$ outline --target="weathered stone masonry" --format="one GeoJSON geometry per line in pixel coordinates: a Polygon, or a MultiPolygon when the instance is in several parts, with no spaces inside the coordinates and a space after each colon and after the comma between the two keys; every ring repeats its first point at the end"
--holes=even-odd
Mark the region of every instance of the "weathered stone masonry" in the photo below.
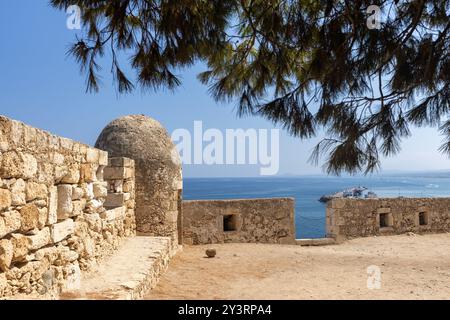
{"type": "Polygon", "coordinates": [[[387,235],[400,234],[409,232],[420,233],[429,233],[450,232],[450,198],[385,198],[383,199],[335,199],[329,202],[328,201],[326,217],[327,231],[329,237],[340,239],[378,235],[387,235]]]}
{"type": "Polygon", "coordinates": [[[101,296],[116,297],[139,297],[155,283],[179,247],[178,243],[191,244],[230,242],[293,243],[295,238],[294,215],[294,200],[286,198],[203,201],[182,201],[182,174],[180,157],[167,132],[160,123],[146,116],[135,115],[121,118],[110,123],[102,132],[96,144],[97,149],[75,142],[0,116],[0,298],[57,298],[62,291],[69,297],[97,296],[101,290],[101,296]],[[136,232],[147,237],[134,237],[122,246],[128,248],[134,245],[143,246],[132,250],[137,263],[149,263],[141,267],[138,275],[131,274],[133,285],[126,281],[127,277],[99,277],[106,280],[99,287],[95,272],[83,275],[83,286],[79,289],[82,271],[106,270],[117,261],[129,258],[121,251],[97,267],[98,263],[117,249],[123,238],[134,236],[136,232]],[[146,259],[141,259],[142,252],[149,253],[146,259]]]}
{"type": "Polygon", "coordinates": [[[174,247],[182,242],[181,235],[181,227],[182,215],[181,211],[182,189],[182,171],[180,157],[166,130],[158,121],[143,115],[131,115],[114,120],[104,128],[96,143],[96,147],[106,151],[113,157],[127,157],[135,160],[136,170],[136,218],[137,232],[142,235],[170,237],[174,247]]]}
{"type": "Polygon", "coordinates": [[[4,117],[0,117],[0,298],[25,294],[53,296],[63,289],[75,289],[79,284],[81,271],[88,270],[100,260],[114,251],[119,245],[121,238],[134,235],[135,231],[134,204],[134,161],[125,158],[109,160],[106,152],[31,127],[4,117]]]}
{"type": "Polygon", "coordinates": [[[231,242],[264,243],[274,243],[291,244],[295,243],[294,203],[294,199],[290,198],[274,198],[270,199],[206,200],[183,201],[183,239],[185,244],[202,244],[231,242]]]}

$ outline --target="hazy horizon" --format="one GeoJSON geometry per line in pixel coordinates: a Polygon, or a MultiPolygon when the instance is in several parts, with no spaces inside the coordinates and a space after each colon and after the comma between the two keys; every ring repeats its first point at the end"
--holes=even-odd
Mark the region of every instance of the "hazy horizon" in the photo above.
{"type": "Polygon", "coordinates": [[[438,170],[388,170],[381,172],[365,175],[361,173],[353,175],[349,174],[342,174],[338,176],[324,173],[298,174],[283,173],[271,176],[263,176],[259,175],[251,176],[229,176],[231,175],[223,176],[188,176],[184,178],[250,178],[276,178],[315,177],[330,177],[332,178],[341,177],[352,178],[350,177],[360,178],[362,177],[369,178],[373,176],[380,177],[386,176],[409,175],[418,175],[422,174],[426,175],[448,173],[450,178],[450,169],[440,169],[438,170]]]}

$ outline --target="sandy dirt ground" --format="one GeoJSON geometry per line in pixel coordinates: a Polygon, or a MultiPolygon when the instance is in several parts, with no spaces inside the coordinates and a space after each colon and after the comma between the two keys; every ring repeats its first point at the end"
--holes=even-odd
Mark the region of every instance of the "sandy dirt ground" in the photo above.
{"type": "Polygon", "coordinates": [[[450,234],[377,237],[356,239],[337,245],[322,247],[303,247],[291,245],[241,244],[230,244],[199,246],[186,246],[171,262],[169,269],[155,289],[147,295],[147,299],[450,299],[450,234]],[[381,273],[380,282],[374,276],[369,283],[376,287],[380,283],[380,289],[368,289],[368,267],[373,265],[378,266],[381,273]],[[209,259],[204,257],[206,248],[217,248],[217,257],[209,259]]]}

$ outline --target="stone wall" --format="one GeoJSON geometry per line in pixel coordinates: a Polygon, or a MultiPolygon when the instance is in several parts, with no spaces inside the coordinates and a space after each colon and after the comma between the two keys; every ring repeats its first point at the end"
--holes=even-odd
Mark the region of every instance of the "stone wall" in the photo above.
{"type": "Polygon", "coordinates": [[[290,198],[271,198],[269,199],[250,199],[228,200],[205,200],[183,201],[182,205],[183,219],[183,243],[188,244],[201,244],[235,242],[256,243],[276,243],[291,244],[295,243],[294,199],[290,198]]]}
{"type": "Polygon", "coordinates": [[[103,129],[96,143],[96,147],[108,152],[110,156],[121,157],[127,157],[135,160],[136,172],[136,206],[135,210],[137,230],[139,234],[152,236],[171,237],[173,246],[177,246],[181,241],[179,232],[182,219],[181,213],[182,181],[182,171],[180,157],[167,131],[158,121],[143,115],[131,115],[114,120],[103,129]]]}
{"type": "Polygon", "coordinates": [[[97,262],[117,248],[121,238],[133,235],[135,231],[134,211],[134,162],[128,159],[111,159],[108,167],[108,154],[103,151],[72,141],[0,116],[0,298],[24,294],[31,295],[53,296],[63,289],[75,289],[79,284],[81,271],[90,269],[97,262]]]}
{"type": "Polygon", "coordinates": [[[327,232],[328,236],[340,239],[379,235],[386,235],[399,234],[408,232],[421,233],[427,233],[450,232],[450,198],[384,198],[382,199],[336,199],[329,201],[327,205],[326,216],[327,232]]]}

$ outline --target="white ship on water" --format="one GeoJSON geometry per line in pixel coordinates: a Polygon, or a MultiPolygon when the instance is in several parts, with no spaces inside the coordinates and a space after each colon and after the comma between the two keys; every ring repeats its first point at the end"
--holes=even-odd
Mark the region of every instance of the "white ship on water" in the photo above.
{"type": "Polygon", "coordinates": [[[365,187],[361,186],[357,186],[359,187],[355,187],[338,192],[328,195],[324,195],[318,200],[321,202],[327,202],[330,200],[338,198],[360,198],[373,199],[378,197],[374,192],[370,191],[365,187]]]}

